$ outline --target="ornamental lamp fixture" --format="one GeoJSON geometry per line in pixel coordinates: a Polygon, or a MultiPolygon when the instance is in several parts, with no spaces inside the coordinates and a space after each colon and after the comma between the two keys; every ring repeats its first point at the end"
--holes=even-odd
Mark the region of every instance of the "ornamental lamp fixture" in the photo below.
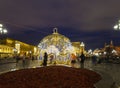
{"type": "Polygon", "coordinates": [[[6,34],[8,32],[7,29],[4,28],[2,24],[0,24],[0,34],[6,34]]]}
{"type": "Polygon", "coordinates": [[[116,30],[120,30],[120,20],[118,20],[117,24],[113,27],[115,31],[116,30]]]}

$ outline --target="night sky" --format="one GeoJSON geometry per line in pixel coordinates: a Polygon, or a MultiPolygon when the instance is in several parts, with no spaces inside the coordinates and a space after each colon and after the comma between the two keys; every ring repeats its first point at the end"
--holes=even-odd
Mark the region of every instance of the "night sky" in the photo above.
{"type": "Polygon", "coordinates": [[[53,32],[53,28],[56,27],[58,28],[58,32],[62,34],[71,39],[71,41],[81,41],[85,43],[87,49],[103,48],[105,42],[108,43],[112,40],[113,40],[115,46],[120,46],[120,40],[119,42],[120,36],[120,30],[114,31],[113,27],[117,22],[120,18],[120,0],[0,0],[0,23],[4,24],[4,27],[8,30],[8,34],[1,36],[4,36],[19,40],[30,44],[37,45],[43,37],[53,32]]]}

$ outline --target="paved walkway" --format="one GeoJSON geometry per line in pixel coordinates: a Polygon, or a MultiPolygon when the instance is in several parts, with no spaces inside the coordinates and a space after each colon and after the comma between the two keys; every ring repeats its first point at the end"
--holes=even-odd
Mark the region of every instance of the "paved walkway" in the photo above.
{"type": "Polygon", "coordinates": [[[120,88],[120,76],[119,78],[120,74],[119,76],[120,72],[120,64],[105,63],[97,64],[98,65],[93,65],[91,61],[89,60],[85,62],[85,68],[87,68],[91,70],[95,71],[101,75],[102,76],[102,80],[101,80],[96,84],[97,88],[120,88]]]}
{"type": "MultiPolygon", "coordinates": [[[[101,80],[96,84],[97,88],[120,88],[120,74],[119,76],[120,72],[120,64],[104,63],[99,64],[95,65],[92,64],[91,60],[86,60],[84,65],[84,69],[85,68],[95,71],[101,75],[102,76],[102,80],[101,80]]],[[[22,69],[26,68],[30,68],[41,67],[40,64],[41,66],[40,60],[33,60],[35,61],[30,60],[26,60],[24,64],[21,59],[17,64],[15,60],[16,59],[12,59],[10,60],[0,60],[0,74],[11,71],[22,69]]],[[[76,67],[79,67],[80,66],[78,62],[76,65],[76,67]]]]}

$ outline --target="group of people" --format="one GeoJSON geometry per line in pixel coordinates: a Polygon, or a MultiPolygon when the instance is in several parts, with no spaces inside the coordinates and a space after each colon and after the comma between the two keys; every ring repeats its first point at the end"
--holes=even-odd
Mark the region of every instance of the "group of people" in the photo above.
{"type": "Polygon", "coordinates": [[[75,54],[72,53],[71,56],[71,66],[74,67],[75,67],[76,62],[78,61],[80,65],[81,68],[85,68],[84,67],[85,56],[83,52],[82,52],[80,56],[76,57],[75,54]]]}
{"type": "MultiPolygon", "coordinates": [[[[78,57],[74,56],[76,55],[72,53],[71,56],[71,60],[70,58],[71,62],[71,66],[74,67],[75,67],[75,64],[77,60],[79,62],[81,66],[79,67],[84,68],[84,65],[85,57],[84,53],[80,53],[82,54],[78,57]]],[[[45,52],[43,57],[44,57],[42,65],[45,66],[47,66],[48,56],[47,52],[45,52]]]]}
{"type": "Polygon", "coordinates": [[[37,59],[37,56],[33,55],[26,55],[26,53],[25,53],[21,55],[19,54],[13,57],[16,59],[16,66],[18,66],[20,60],[21,62],[22,60],[22,65],[24,68],[27,64],[28,66],[28,62],[29,64],[31,59],[33,61],[37,59]]]}

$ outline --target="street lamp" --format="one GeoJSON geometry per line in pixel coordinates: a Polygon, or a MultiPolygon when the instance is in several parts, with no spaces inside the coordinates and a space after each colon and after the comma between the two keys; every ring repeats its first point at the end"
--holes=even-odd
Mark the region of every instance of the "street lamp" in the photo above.
{"type": "Polygon", "coordinates": [[[2,26],[4,25],[0,24],[0,34],[6,34],[7,32],[7,30],[2,26]]]}
{"type": "Polygon", "coordinates": [[[115,31],[116,30],[120,30],[120,20],[118,20],[118,23],[113,27],[115,31]]]}

